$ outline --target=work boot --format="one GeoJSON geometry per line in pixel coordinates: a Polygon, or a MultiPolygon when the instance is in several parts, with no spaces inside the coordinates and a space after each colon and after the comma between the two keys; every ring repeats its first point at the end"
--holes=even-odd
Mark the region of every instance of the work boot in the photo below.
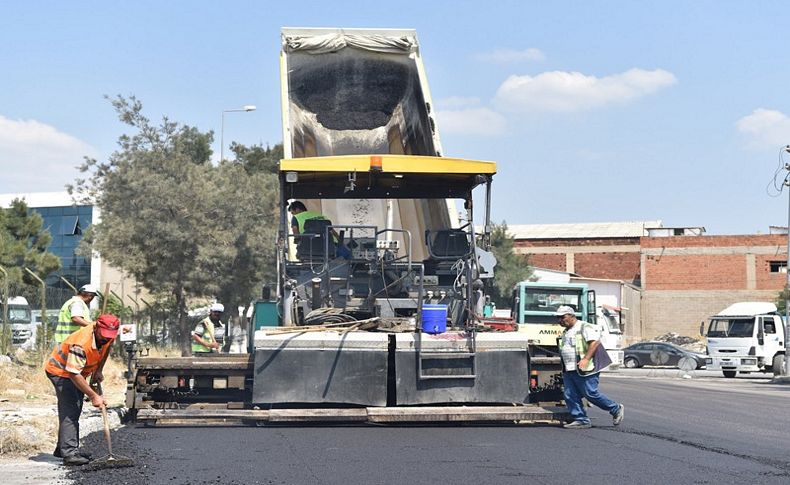
{"type": "Polygon", "coordinates": [[[622,421],[624,417],[624,405],[620,404],[618,410],[614,416],[613,414],[613,425],[615,426],[619,425],[622,421]]]}
{"type": "Polygon", "coordinates": [[[570,429],[587,429],[592,427],[591,423],[587,422],[577,421],[573,421],[571,422],[563,425],[563,428],[570,429]]]}
{"type": "Polygon", "coordinates": [[[63,464],[66,466],[81,466],[89,463],[90,461],[89,459],[82,456],[78,454],[73,454],[63,458],[63,464]]]}
{"type": "MultiPolygon", "coordinates": [[[[92,458],[92,454],[86,450],[80,449],[75,453],[80,456],[81,456],[90,460],[92,458]]],[[[53,453],[53,456],[57,458],[63,458],[62,452],[57,447],[53,453]]]]}

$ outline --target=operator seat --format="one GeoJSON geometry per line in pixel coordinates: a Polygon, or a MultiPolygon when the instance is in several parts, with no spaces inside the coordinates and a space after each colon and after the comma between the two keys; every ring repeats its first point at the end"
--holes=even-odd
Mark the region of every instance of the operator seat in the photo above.
{"type": "MultiPolygon", "coordinates": [[[[326,240],[327,228],[333,224],[329,219],[309,219],[304,222],[304,233],[299,235],[298,239],[296,255],[299,260],[304,261],[310,261],[323,260],[327,250],[326,240]]],[[[336,244],[330,230],[330,234],[328,248],[329,259],[333,259],[336,251],[336,244]]]]}
{"type": "Polygon", "coordinates": [[[436,260],[456,260],[462,258],[470,252],[470,246],[467,233],[459,229],[444,229],[435,231],[426,231],[426,241],[429,251],[429,259],[436,260]]]}
{"type": "Polygon", "coordinates": [[[470,252],[470,246],[467,233],[458,229],[446,229],[435,231],[432,233],[426,231],[426,241],[428,244],[431,259],[458,259],[464,256],[470,252]]]}
{"type": "Polygon", "coordinates": [[[471,250],[468,235],[465,231],[458,229],[444,229],[435,231],[426,230],[425,239],[428,249],[429,257],[423,261],[426,275],[439,275],[441,284],[451,284],[455,276],[455,272],[451,271],[452,266],[460,259],[469,254],[471,250]]]}

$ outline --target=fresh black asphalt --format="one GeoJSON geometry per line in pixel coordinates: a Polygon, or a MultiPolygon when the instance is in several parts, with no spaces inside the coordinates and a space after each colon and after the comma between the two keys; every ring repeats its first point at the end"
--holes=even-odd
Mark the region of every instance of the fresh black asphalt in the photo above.
{"type": "MultiPolygon", "coordinates": [[[[595,428],[588,430],[564,430],[555,426],[291,426],[269,427],[126,427],[113,432],[114,451],[135,458],[137,467],[87,472],[76,470],[69,477],[84,484],[289,484],[514,483],[561,484],[574,483],[785,483],[790,482],[790,420],[783,418],[790,399],[790,387],[739,380],[611,377],[603,378],[603,390],[626,405],[626,419],[620,427],[612,427],[610,416],[596,409],[590,411],[595,428]]],[[[99,456],[106,448],[101,433],[94,433],[84,443],[99,456]]]]}

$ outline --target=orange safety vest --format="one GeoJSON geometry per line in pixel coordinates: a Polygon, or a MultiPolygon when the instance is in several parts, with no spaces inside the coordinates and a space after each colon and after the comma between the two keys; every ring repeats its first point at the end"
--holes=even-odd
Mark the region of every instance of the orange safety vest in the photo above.
{"type": "Polygon", "coordinates": [[[79,345],[85,351],[86,359],[86,363],[81,372],[83,377],[87,377],[93,373],[112,346],[114,339],[105,344],[101,349],[94,348],[94,324],[81,328],[67,337],[51,354],[44,367],[45,371],[49,374],[66,378],[70,377],[74,374],[66,370],[66,365],[71,345],[79,345]]]}

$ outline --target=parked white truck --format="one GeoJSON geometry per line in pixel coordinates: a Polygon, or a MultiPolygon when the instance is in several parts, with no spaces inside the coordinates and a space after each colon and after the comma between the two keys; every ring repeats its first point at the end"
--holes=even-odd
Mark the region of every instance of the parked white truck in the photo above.
{"type": "MultiPolygon", "coordinates": [[[[27,300],[23,297],[19,296],[14,296],[7,299],[7,321],[11,326],[13,344],[23,344],[35,336],[35,325],[32,323],[31,310],[27,300]]],[[[4,323],[0,314],[0,324],[4,323]]]]}
{"type": "MultiPolygon", "coordinates": [[[[785,332],[784,323],[774,304],[765,302],[740,302],[733,304],[711,317],[707,332],[707,352],[706,365],[708,370],[720,370],[726,378],[734,378],[737,373],[772,372],[776,375],[781,375],[785,356],[785,332]]],[[[700,329],[704,335],[704,321],[700,329]]]]}

